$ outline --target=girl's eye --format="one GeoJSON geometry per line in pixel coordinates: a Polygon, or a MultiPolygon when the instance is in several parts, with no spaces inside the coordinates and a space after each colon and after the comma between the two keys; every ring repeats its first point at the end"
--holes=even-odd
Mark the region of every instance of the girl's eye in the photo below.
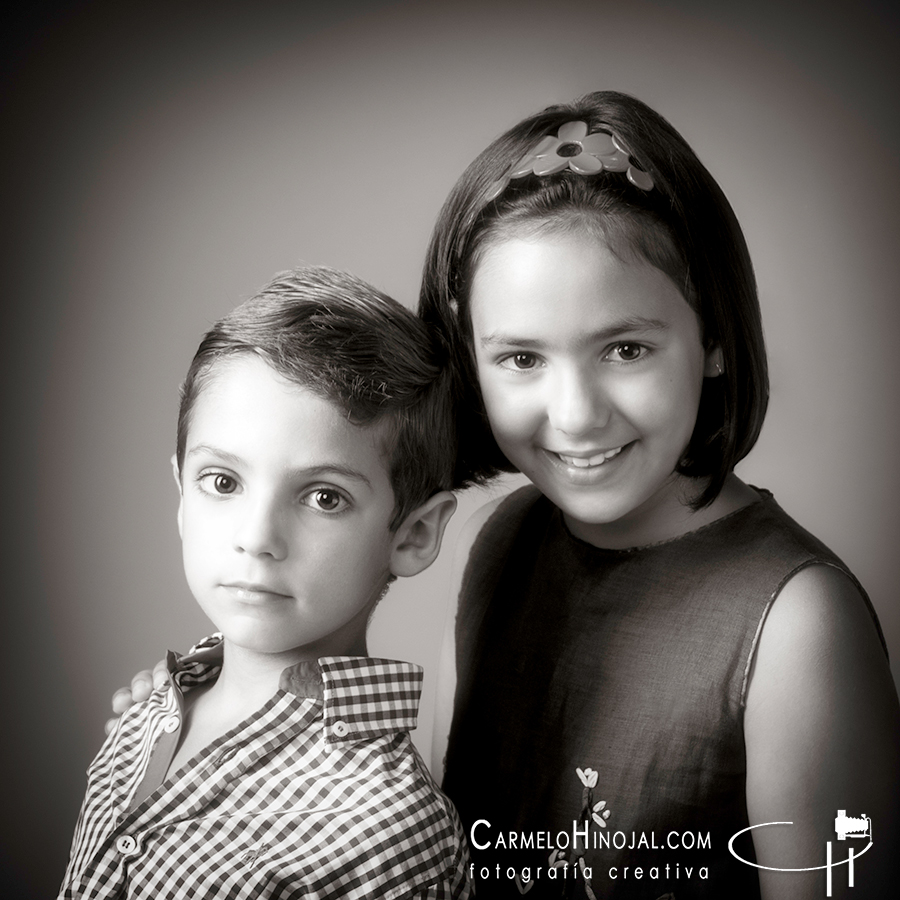
{"type": "Polygon", "coordinates": [[[517,353],[507,357],[501,362],[505,367],[520,370],[529,370],[535,368],[538,364],[538,359],[534,354],[528,353],[517,353]]]}
{"type": "Polygon", "coordinates": [[[328,488],[320,488],[312,491],[303,497],[303,502],[312,507],[324,512],[336,512],[341,510],[346,506],[347,502],[343,495],[336,490],[328,488]]]}
{"type": "Polygon", "coordinates": [[[646,353],[646,348],[641,344],[630,342],[624,342],[614,346],[607,355],[607,359],[613,359],[614,361],[631,362],[640,358],[646,353]]]}

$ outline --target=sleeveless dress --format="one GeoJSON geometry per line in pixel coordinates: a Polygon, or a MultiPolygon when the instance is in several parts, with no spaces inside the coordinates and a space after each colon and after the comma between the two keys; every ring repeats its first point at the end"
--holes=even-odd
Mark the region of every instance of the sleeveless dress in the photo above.
{"type": "MultiPolygon", "coordinates": [[[[472,844],[478,897],[676,898],[759,898],[757,871],[729,853],[728,840],[747,826],[743,716],[750,664],[768,610],[786,580],[806,566],[822,563],[843,570],[859,589],[878,628],[874,610],[855,578],[836,556],[783,512],[768,492],[758,490],[759,500],[695,531],[665,542],[629,550],[601,550],[570,534],[559,509],[528,486],[507,497],[478,535],[464,575],[456,627],[458,683],[443,788],[456,804],[472,844]]],[[[733,847],[745,859],[754,860],[750,834],[744,834],[733,847]]]]}

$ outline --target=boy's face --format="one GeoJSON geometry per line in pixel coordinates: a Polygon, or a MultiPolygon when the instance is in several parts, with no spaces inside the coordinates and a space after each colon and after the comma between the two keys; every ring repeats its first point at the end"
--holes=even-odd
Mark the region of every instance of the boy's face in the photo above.
{"type": "Polygon", "coordinates": [[[381,426],[363,428],[350,424],[344,411],[302,387],[287,382],[262,359],[247,354],[218,364],[194,405],[181,476],[182,500],[179,515],[186,579],[199,604],[228,641],[253,653],[291,653],[297,661],[331,655],[365,654],[365,631],[369,614],[389,578],[394,534],[388,529],[396,501],[379,445],[381,426]]]}

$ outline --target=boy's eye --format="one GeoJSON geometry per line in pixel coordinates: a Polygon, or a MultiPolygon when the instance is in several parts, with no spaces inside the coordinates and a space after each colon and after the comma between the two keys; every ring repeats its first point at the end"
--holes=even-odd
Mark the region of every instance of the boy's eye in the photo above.
{"type": "Polygon", "coordinates": [[[237,483],[235,479],[228,475],[220,473],[214,476],[213,483],[215,491],[220,494],[231,494],[237,489],[237,483]]]}
{"type": "Polygon", "coordinates": [[[632,342],[624,342],[614,346],[607,355],[606,358],[625,362],[635,361],[645,354],[645,347],[640,344],[632,342]]]}
{"type": "Polygon", "coordinates": [[[197,483],[203,492],[209,495],[215,495],[226,496],[234,493],[239,489],[239,484],[236,478],[226,473],[220,472],[206,472],[199,475],[197,479],[197,483]]]}
{"type": "Polygon", "coordinates": [[[341,493],[336,490],[327,488],[318,488],[305,495],[303,502],[319,510],[326,512],[336,512],[343,508],[347,502],[341,493]]]}

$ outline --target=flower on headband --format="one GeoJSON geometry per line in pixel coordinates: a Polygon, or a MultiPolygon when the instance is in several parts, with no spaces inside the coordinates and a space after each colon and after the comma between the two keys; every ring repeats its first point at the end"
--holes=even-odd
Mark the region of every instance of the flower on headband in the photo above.
{"type": "Polygon", "coordinates": [[[631,183],[646,192],[654,187],[652,176],[630,163],[630,149],[616,134],[605,131],[590,133],[587,123],[580,121],[572,121],[562,125],[555,136],[547,135],[515,166],[508,172],[507,179],[520,178],[530,174],[545,175],[560,172],[567,168],[580,175],[592,175],[603,171],[624,172],[631,183]]]}

